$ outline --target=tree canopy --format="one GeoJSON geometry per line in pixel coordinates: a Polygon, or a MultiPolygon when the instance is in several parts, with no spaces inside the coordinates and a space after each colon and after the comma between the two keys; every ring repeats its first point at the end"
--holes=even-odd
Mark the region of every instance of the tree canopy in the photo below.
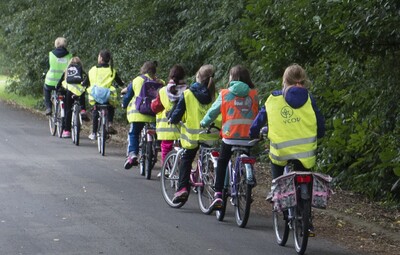
{"type": "Polygon", "coordinates": [[[42,1],[34,0],[15,0],[0,2],[0,50],[1,70],[16,80],[8,89],[16,93],[41,95],[43,83],[42,73],[46,71],[47,53],[53,49],[55,37],[63,36],[68,39],[70,51],[81,58],[86,69],[95,64],[99,50],[106,48],[112,51],[117,70],[126,83],[135,77],[144,61],[156,59],[159,63],[159,75],[166,79],[170,67],[177,63],[183,64],[191,78],[202,64],[208,63],[216,66],[216,77],[221,88],[226,83],[229,69],[236,64],[243,64],[249,68],[263,102],[271,91],[279,88],[284,69],[291,63],[298,63],[306,69],[313,83],[310,89],[326,119],[327,131],[325,138],[320,141],[318,170],[333,175],[339,184],[376,198],[391,199],[395,196],[388,191],[395,180],[394,170],[400,174],[399,121],[398,87],[400,79],[399,65],[400,49],[400,3],[396,0],[376,0],[372,1],[356,0],[296,0],[226,0],[222,1],[164,0],[97,0],[42,1]]]}

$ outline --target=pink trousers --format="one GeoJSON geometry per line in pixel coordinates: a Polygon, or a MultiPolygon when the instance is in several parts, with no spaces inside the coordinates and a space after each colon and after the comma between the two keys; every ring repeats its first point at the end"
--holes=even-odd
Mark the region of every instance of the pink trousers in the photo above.
{"type": "Polygon", "coordinates": [[[166,155],[173,149],[174,141],[172,140],[162,140],[161,143],[161,150],[162,158],[162,162],[164,162],[166,155]]]}

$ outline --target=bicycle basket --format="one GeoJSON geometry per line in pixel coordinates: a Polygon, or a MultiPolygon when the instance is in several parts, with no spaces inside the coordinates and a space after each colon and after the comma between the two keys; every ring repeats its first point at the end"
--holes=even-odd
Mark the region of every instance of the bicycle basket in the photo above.
{"type": "Polygon", "coordinates": [[[295,207],[297,203],[296,198],[295,178],[295,174],[289,173],[290,174],[280,176],[280,177],[273,179],[271,188],[273,205],[275,211],[282,211],[291,207],[295,207]]]}
{"type": "Polygon", "coordinates": [[[318,173],[313,173],[313,183],[312,202],[312,206],[316,208],[319,208],[324,209],[327,207],[328,201],[332,193],[331,184],[331,182],[332,178],[328,175],[326,175],[318,173]]]}

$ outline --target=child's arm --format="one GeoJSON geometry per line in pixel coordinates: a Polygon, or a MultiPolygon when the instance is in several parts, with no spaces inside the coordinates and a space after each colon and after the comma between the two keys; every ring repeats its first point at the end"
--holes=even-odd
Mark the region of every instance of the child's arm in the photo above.
{"type": "Polygon", "coordinates": [[[265,106],[263,106],[257,115],[252,124],[250,128],[249,134],[250,138],[258,138],[261,128],[266,125],[267,121],[267,115],[265,106]]]}
{"type": "Polygon", "coordinates": [[[206,114],[203,118],[200,123],[200,126],[205,127],[209,126],[219,115],[221,112],[221,106],[222,102],[221,95],[220,93],[218,97],[216,100],[212,105],[210,109],[208,110],[206,114]]]}

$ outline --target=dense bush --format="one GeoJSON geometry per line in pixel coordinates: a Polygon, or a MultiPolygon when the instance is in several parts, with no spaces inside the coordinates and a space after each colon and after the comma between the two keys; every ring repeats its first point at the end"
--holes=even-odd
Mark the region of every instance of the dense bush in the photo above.
{"type": "Polygon", "coordinates": [[[46,70],[47,52],[53,49],[54,38],[64,35],[69,41],[69,50],[82,58],[87,69],[96,63],[97,52],[104,47],[113,51],[116,67],[126,83],[136,76],[142,63],[147,60],[158,60],[160,64],[159,75],[165,79],[169,68],[176,63],[182,63],[187,69],[188,74],[191,78],[201,64],[210,63],[215,65],[220,87],[225,85],[229,68],[239,63],[249,67],[264,102],[270,91],[280,87],[280,79],[286,66],[295,61],[306,68],[313,83],[311,90],[326,117],[327,131],[326,137],[321,140],[318,169],[336,177],[339,184],[350,187],[371,197],[391,199],[393,195],[388,192],[395,179],[393,170],[400,172],[399,131],[399,78],[400,32],[400,4],[397,0],[353,1],[337,0],[313,1],[267,0],[184,1],[176,0],[116,0],[104,1],[72,0],[63,2],[30,0],[2,1],[0,5],[1,21],[0,26],[1,70],[6,70],[19,81],[9,87],[19,94],[34,93],[40,96],[43,83],[40,75],[46,70]]]}

